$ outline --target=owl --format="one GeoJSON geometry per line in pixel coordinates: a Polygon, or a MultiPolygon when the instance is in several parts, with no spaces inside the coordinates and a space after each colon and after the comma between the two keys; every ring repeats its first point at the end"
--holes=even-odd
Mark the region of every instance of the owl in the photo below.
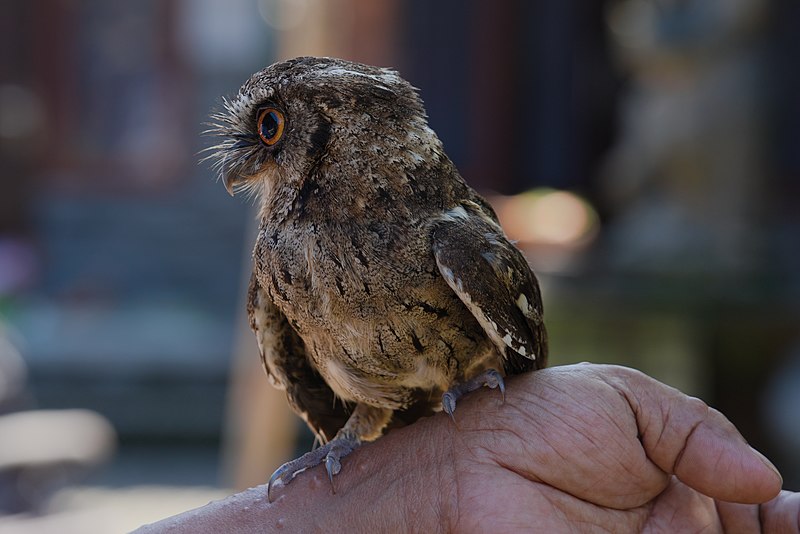
{"type": "Polygon", "coordinates": [[[230,194],[241,191],[258,198],[260,224],[254,250],[247,310],[267,375],[316,435],[322,446],[278,468],[268,486],[289,483],[298,472],[324,462],[331,481],[341,468],[340,460],[363,442],[377,439],[386,429],[407,424],[442,409],[452,417],[459,397],[484,385],[504,391],[503,377],[545,367],[547,342],[539,284],[522,254],[506,237],[490,204],[465,183],[430,126],[418,92],[395,71],[332,58],[301,57],[272,65],[253,75],[213,118],[211,132],[222,138],[211,152],[221,180],[230,194]]]}

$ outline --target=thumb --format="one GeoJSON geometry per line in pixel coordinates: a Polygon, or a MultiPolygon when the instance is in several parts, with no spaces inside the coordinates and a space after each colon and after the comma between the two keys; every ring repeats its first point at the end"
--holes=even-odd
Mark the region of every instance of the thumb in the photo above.
{"type": "Polygon", "coordinates": [[[627,399],[635,414],[642,444],[649,459],[665,472],[676,475],[686,485],[710,497],[730,502],[755,504],[769,501],[781,491],[782,479],[776,468],[761,454],[749,446],[731,422],[720,413],[697,398],[690,397],[637,371],[621,373],[622,384],[615,386],[627,399]]]}

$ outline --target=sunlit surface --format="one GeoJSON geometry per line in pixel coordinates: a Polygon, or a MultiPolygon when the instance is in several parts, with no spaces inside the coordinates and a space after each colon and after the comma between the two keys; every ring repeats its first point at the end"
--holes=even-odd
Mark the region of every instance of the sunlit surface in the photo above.
{"type": "Polygon", "coordinates": [[[105,419],[88,410],[36,410],[7,414],[0,418],[0,440],[4,444],[0,451],[0,469],[5,469],[10,467],[62,462],[77,464],[101,464],[109,459],[115,445],[116,436],[112,427],[105,419]]]}
{"type": "Polygon", "coordinates": [[[150,523],[206,504],[210,501],[220,499],[230,494],[230,490],[198,486],[160,486],[151,485],[120,488],[92,487],[72,487],[61,490],[54,495],[45,513],[40,515],[24,514],[0,516],[0,534],[37,534],[48,533],[71,534],[95,534],[128,532],[146,523],[150,523]]]}

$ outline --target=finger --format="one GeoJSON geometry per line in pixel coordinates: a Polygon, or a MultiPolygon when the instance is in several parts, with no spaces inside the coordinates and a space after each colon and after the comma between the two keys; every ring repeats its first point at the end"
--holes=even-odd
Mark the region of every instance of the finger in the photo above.
{"type": "Polygon", "coordinates": [[[661,469],[678,477],[682,482],[706,495],[723,501],[752,504],[765,502],[776,496],[781,489],[782,479],[776,468],[759,453],[750,447],[734,426],[721,414],[698,399],[690,397],[639,372],[630,369],[615,367],[612,372],[605,372],[612,384],[626,397],[636,417],[642,444],[648,457],[661,469]]]}
{"type": "Polygon", "coordinates": [[[642,532],[719,532],[721,527],[713,499],[701,494],[687,486],[675,477],[671,477],[668,486],[658,498],[654,500],[642,532]]]}
{"type": "Polygon", "coordinates": [[[761,525],[759,515],[759,505],[732,503],[721,501],[716,501],[716,507],[720,523],[723,529],[726,534],[747,534],[761,531],[761,525]]]}
{"type": "Polygon", "coordinates": [[[790,534],[796,534],[800,533],[800,493],[795,493],[787,491],[782,491],[776,498],[761,506],[761,523],[763,532],[778,532],[790,534]]]}

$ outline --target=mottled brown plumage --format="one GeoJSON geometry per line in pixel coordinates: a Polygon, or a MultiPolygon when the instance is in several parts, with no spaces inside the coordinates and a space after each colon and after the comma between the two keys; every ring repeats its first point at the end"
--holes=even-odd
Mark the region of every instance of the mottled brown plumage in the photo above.
{"type": "Polygon", "coordinates": [[[276,386],[284,388],[292,406],[327,445],[282,468],[273,478],[288,482],[298,470],[325,460],[331,475],[339,471],[338,459],[362,441],[377,438],[388,424],[404,424],[440,408],[443,393],[453,390],[444,407],[450,414],[460,394],[484,382],[486,369],[496,369],[507,375],[544,367],[548,351],[538,284],[522,255],[505,237],[489,204],[465,184],[427,123],[424,108],[415,90],[393,71],[334,59],[299,58],[271,66],[252,76],[214,119],[214,132],[225,139],[215,148],[222,177],[228,190],[247,189],[262,199],[248,309],[266,370],[276,386]]]}

